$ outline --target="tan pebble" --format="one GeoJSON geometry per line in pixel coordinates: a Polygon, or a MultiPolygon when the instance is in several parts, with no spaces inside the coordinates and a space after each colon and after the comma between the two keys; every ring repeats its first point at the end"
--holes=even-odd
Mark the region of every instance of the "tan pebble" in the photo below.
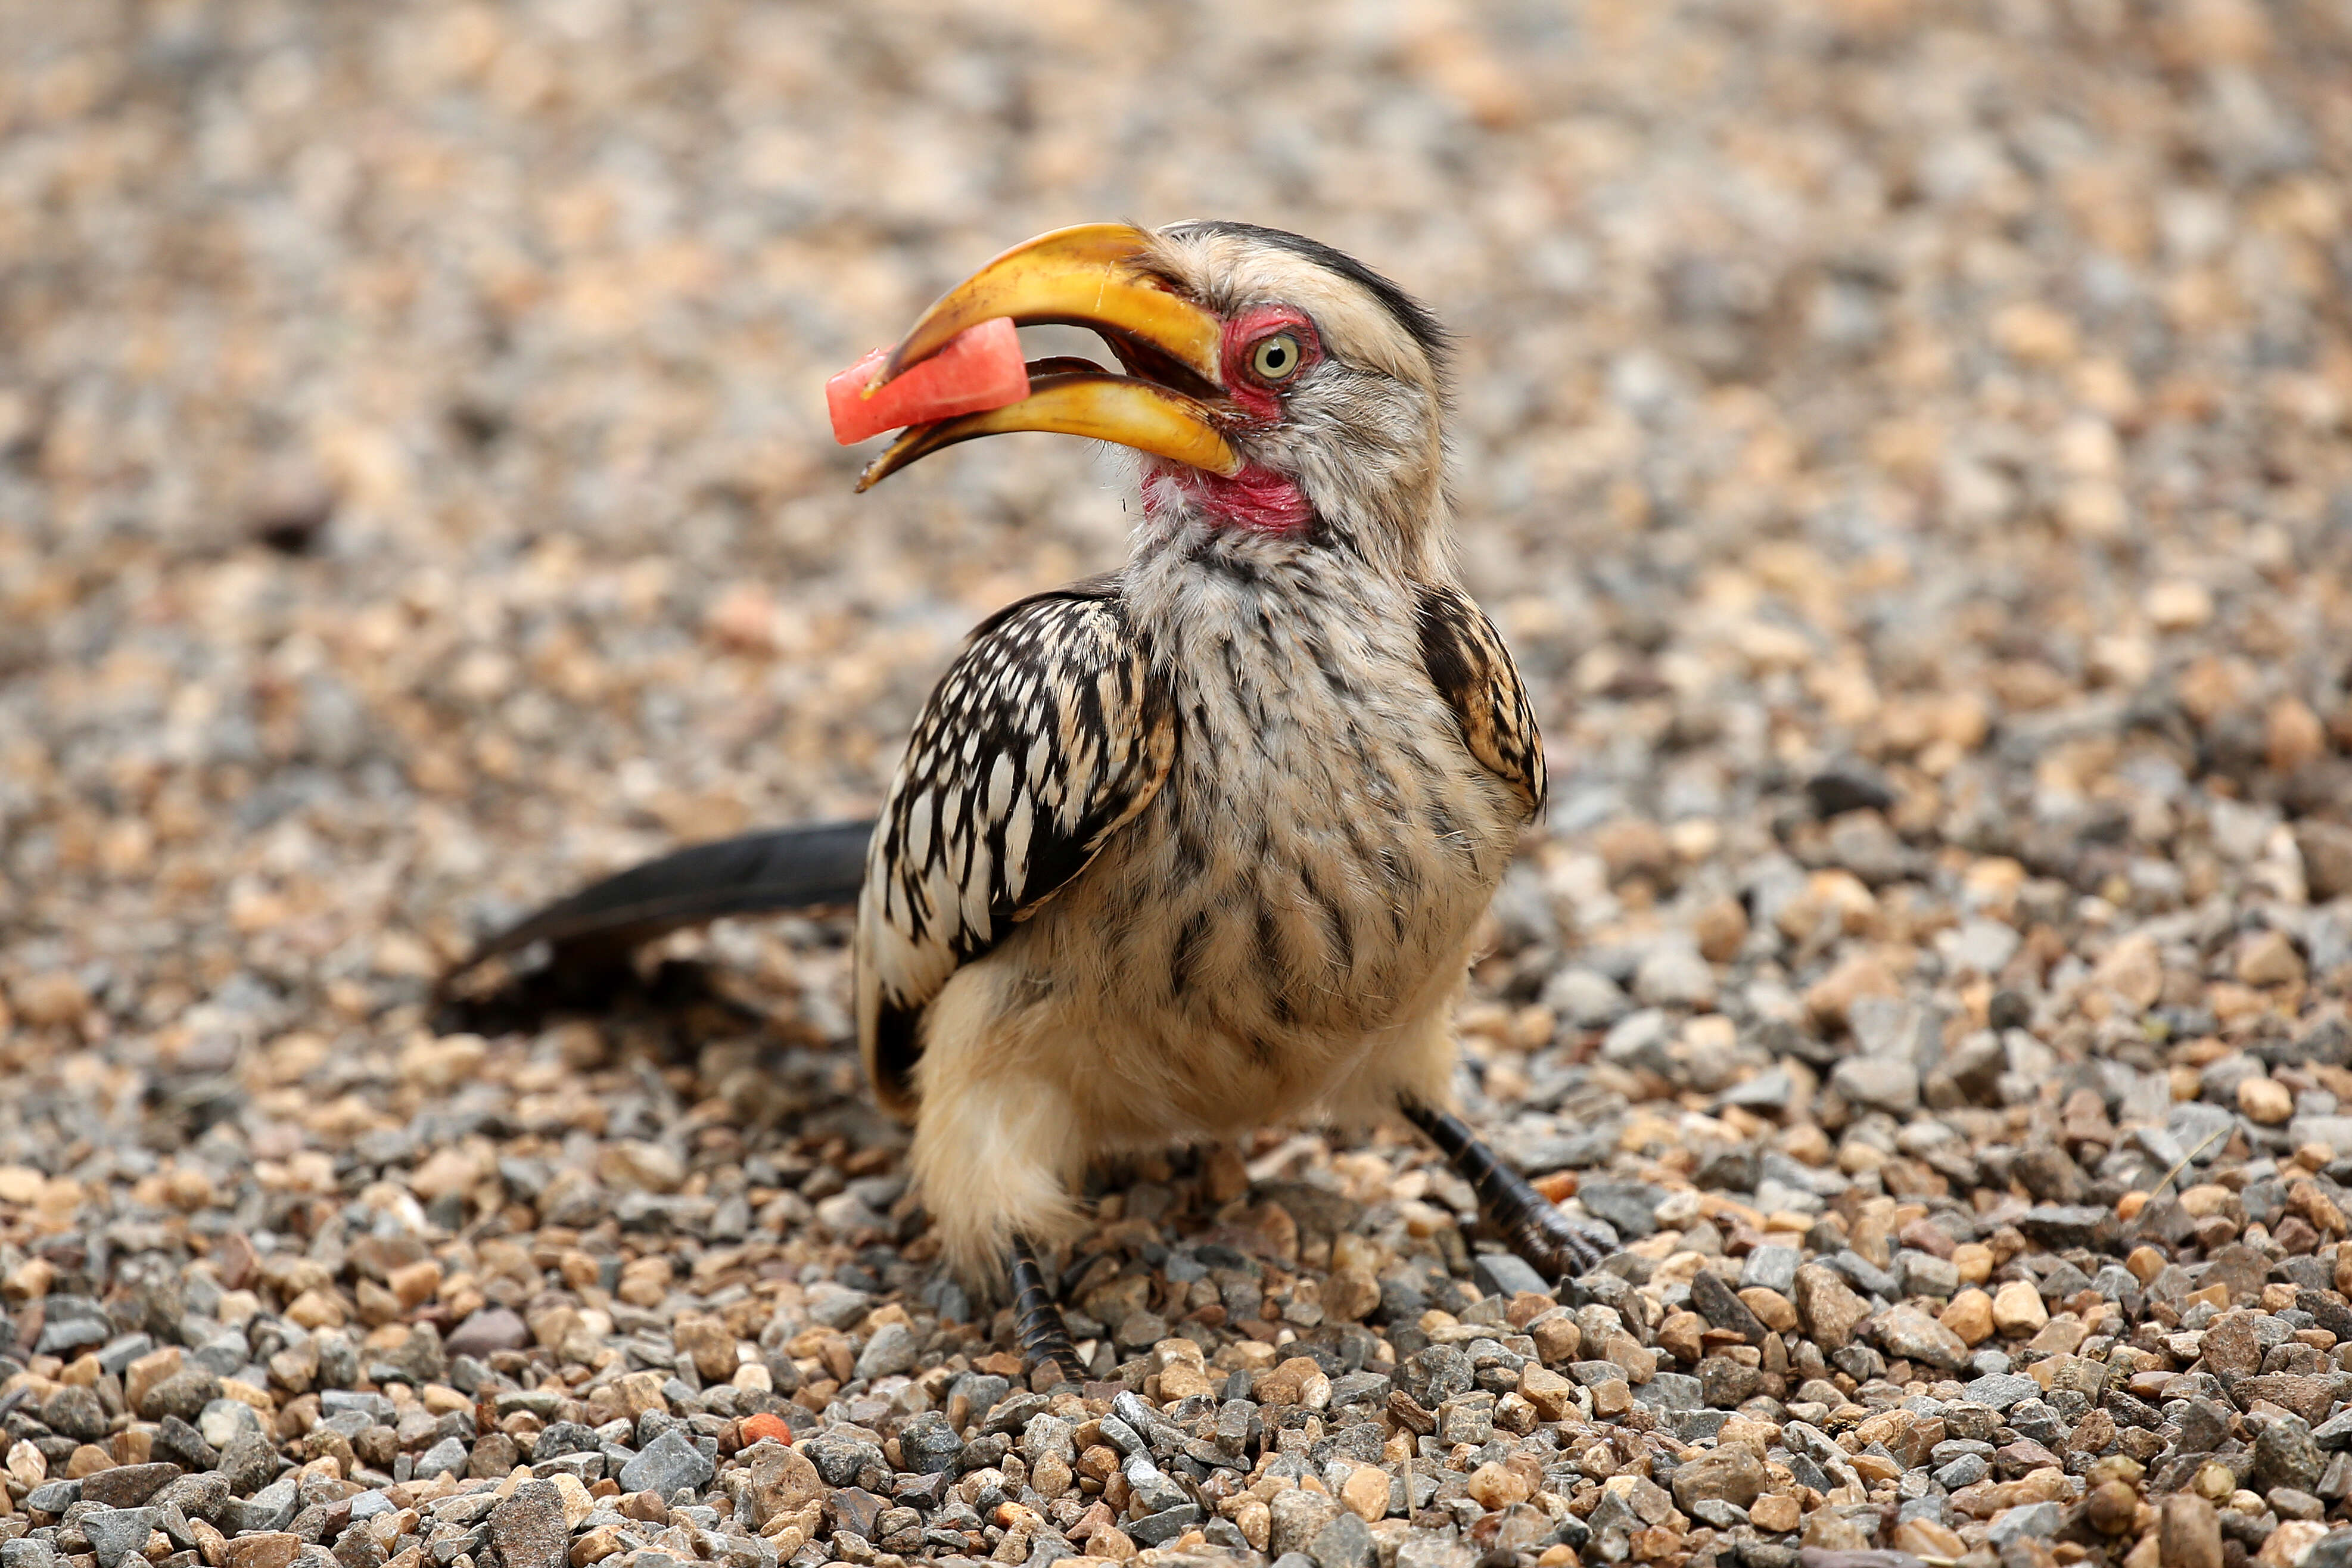
{"type": "Polygon", "coordinates": [[[1377,1279],[1369,1269],[1359,1268],[1336,1268],[1324,1286],[1321,1303],[1328,1317],[1338,1321],[1359,1322],[1378,1308],[1381,1300],[1381,1290],[1377,1279]]]}
{"type": "Polygon", "coordinates": [[[1894,1481],[1903,1474],[1903,1467],[1895,1460],[1864,1452],[1848,1456],[1848,1462],[1864,1481],[1874,1483],[1894,1481]]]}
{"type": "Polygon", "coordinates": [[[1693,934],[1702,955],[1712,963],[1727,963],[1738,955],[1748,936],[1748,923],[1745,909],[1738,899],[1726,896],[1706,906],[1694,920],[1693,934]]]}
{"type": "MultiPolygon", "coordinates": [[[[2264,987],[2300,984],[2305,977],[2305,963],[2289,937],[2284,932],[2271,929],[2250,937],[2239,951],[2236,967],[2238,979],[2245,984],[2264,987]]],[[[2246,1084],[2270,1080],[2247,1079],[2241,1086],[2242,1093],[2246,1084]]]]}
{"type": "Polygon", "coordinates": [[[1759,1286],[1742,1289],[1737,1292],[1739,1298],[1767,1328],[1783,1333],[1796,1328],[1798,1320],[1793,1303],[1777,1290],[1759,1286]]]}
{"type": "Polygon", "coordinates": [[[1794,1531],[1801,1521],[1801,1512],[1796,1499],[1785,1493],[1772,1493],[1758,1497],[1749,1509],[1750,1522],[1759,1531],[1780,1533],[1794,1531]]]}
{"type": "Polygon", "coordinates": [[[2014,1280],[2001,1286],[1993,1298],[1991,1307],[1994,1327],[2002,1333],[2033,1333],[2049,1321],[2049,1315],[2037,1289],[2027,1281],[2014,1280]]]}
{"type": "Polygon", "coordinates": [[[47,1479],[48,1468],[46,1457],[28,1441],[17,1440],[7,1451],[5,1463],[8,1475],[28,1490],[40,1485],[47,1479]]]}
{"type": "Polygon", "coordinates": [[[1387,1515],[1391,1500],[1391,1479],[1383,1470],[1369,1465],[1360,1465],[1350,1473],[1341,1488],[1340,1500],[1345,1507],[1367,1522],[1376,1521],[1387,1515]]]}
{"type": "Polygon", "coordinates": [[[2318,1521],[2287,1520],[2280,1522],[2265,1541],[2253,1560],[2261,1568],[2296,1568],[2317,1543],[2329,1533],[2329,1526],[2318,1521]]]}
{"type": "Polygon", "coordinates": [[[1843,1517],[1830,1507],[1824,1506],[1815,1510],[1806,1520],[1801,1539],[1803,1545],[1831,1552],[1860,1552],[1870,1548],[1871,1537],[1859,1524],[1843,1517]]]}
{"type": "Polygon", "coordinates": [[[226,1560],[228,1568],[288,1568],[303,1543],[300,1536],[289,1532],[263,1532],[237,1536],[226,1543],[226,1560]]]}
{"type": "Polygon", "coordinates": [[[77,1446],[68,1458],[64,1474],[68,1479],[79,1479],[117,1467],[114,1459],[106,1450],[89,1443],[77,1446]]]}
{"type": "Polygon", "coordinates": [[[609,1186],[626,1191],[666,1193],[674,1191],[684,1182],[685,1167],[678,1154],[662,1145],[643,1140],[625,1140],[605,1145],[597,1157],[597,1176],[609,1186]]]}
{"type": "Polygon", "coordinates": [[[2271,770],[2284,773],[2294,773],[2325,753],[2327,744],[2325,728],[2317,715],[2299,698],[2291,694],[2279,697],[2269,708],[2265,720],[2265,759],[2271,770]]]}
{"type": "Polygon", "coordinates": [[[1580,1352],[1582,1335],[1573,1317],[1565,1308],[1536,1319],[1528,1325],[1528,1331],[1534,1342],[1540,1360],[1549,1366],[1576,1360],[1580,1352]]]}
{"type": "Polygon", "coordinates": [[[55,1279],[55,1268],[46,1258],[29,1258],[9,1272],[0,1286],[0,1293],[12,1300],[23,1300],[40,1299],[47,1294],[55,1279]]]}
{"type": "Polygon", "coordinates": [[[2119,941],[2097,963],[2094,971],[2094,981],[2137,1011],[2152,1006],[2162,993],[2163,974],[2160,952],[2153,938],[2144,933],[2135,933],[2119,941]]]}
{"type": "Polygon", "coordinates": [[[1612,1416],[1623,1415],[1632,1405],[1631,1385],[1619,1379],[1609,1379],[1592,1386],[1591,1393],[1596,1415],[1612,1416]]]}
{"type": "Polygon", "coordinates": [[[437,1292],[442,1279],[442,1266],[436,1260],[428,1258],[390,1269],[385,1281],[404,1310],[413,1310],[431,1300],[437,1292]]]}
{"type": "Polygon", "coordinates": [[[2079,332],[2074,321],[2062,310],[2040,301],[2029,300],[2007,305],[1995,313],[1991,322],[1992,335],[2001,350],[2011,357],[2033,364],[2051,366],[2069,364],[2078,356],[2079,332]]]}
{"type": "Polygon", "coordinates": [[[2211,593],[2201,584],[2187,579],[2172,579],[2158,583],[2149,588],[2144,599],[2144,608],[2150,621],[2162,632],[2181,632],[2203,626],[2212,616],[2214,606],[2211,593]]]}
{"type": "Polygon", "coordinates": [[[559,1472],[550,1479],[561,1495],[568,1529],[577,1530],[587,1516],[595,1510],[597,1502],[577,1477],[559,1472]]]}
{"type": "Polygon", "coordinates": [[[1222,1385],[1221,1380],[1213,1379],[1202,1367],[1186,1363],[1176,1363],[1159,1373],[1160,1396],[1164,1403],[1212,1393],[1222,1385]]]}
{"type": "Polygon", "coordinates": [[[1969,1242],[1957,1245],[1950,1258],[1963,1285],[1980,1286],[1989,1279],[1994,1265],[1993,1256],[1990,1247],[1981,1243],[1969,1242]]]}
{"type": "MultiPolygon", "coordinates": [[[[2192,1493],[2178,1493],[2166,1497],[2160,1505],[2160,1561],[2163,1568],[2221,1568],[2222,1551],[2218,1515],[2208,1498],[2192,1493]]],[[[2209,1464],[2205,1469],[2227,1468],[2209,1464]]]]}
{"type": "Polygon", "coordinates": [[[2239,1109],[2252,1121],[2263,1125],[2275,1126],[2286,1122],[2294,1112],[2294,1098],[2287,1087],[2267,1077],[2244,1079],[2238,1086],[2239,1109]]]}
{"type": "Polygon", "coordinates": [[[2110,1480],[2095,1487],[2086,1503],[2086,1516],[2094,1528],[2107,1535],[2119,1535],[2129,1531],[2136,1522],[2139,1499],[2134,1488],[2119,1480],[2110,1480]]]}
{"type": "Polygon", "coordinates": [[[316,1289],[303,1291],[289,1303],[284,1313],[286,1320],[308,1330],[341,1327],[349,1319],[349,1314],[341,1300],[331,1289],[316,1289]]]}
{"type": "Polygon", "coordinates": [[[569,1562],[572,1568],[584,1568],[615,1555],[623,1549],[618,1526],[604,1525],[584,1532],[572,1542],[569,1553],[569,1562]]]}
{"type": "Polygon", "coordinates": [[[1845,1028],[1853,1004],[1867,996],[1899,997],[1902,988],[1899,977],[1874,952],[1863,952],[1844,959],[1806,991],[1803,1001],[1810,1016],[1824,1029],[1845,1028]]]}
{"type": "Polygon", "coordinates": [[[1471,1496],[1490,1510],[1505,1509],[1524,1501],[1532,1494],[1532,1489],[1523,1475],[1498,1463],[1490,1462],[1478,1467],[1467,1479],[1466,1489],[1471,1496]]]}
{"type": "Polygon", "coordinates": [[[409,1173],[408,1186],[417,1198],[428,1204],[442,1197],[466,1194],[480,1183],[485,1173],[475,1155],[453,1147],[436,1150],[409,1173]]]}
{"type": "Polygon", "coordinates": [[[1807,1165],[1820,1167],[1828,1164],[1833,1156],[1834,1150],[1826,1133],[1817,1125],[1806,1121],[1783,1132],[1780,1140],[1781,1149],[1792,1158],[1807,1165]]]}
{"type": "Polygon", "coordinates": [[[1958,1558],[1968,1551],[1967,1544],[1958,1532],[1943,1524],[1923,1519],[1907,1521],[1896,1528],[1894,1543],[1896,1548],[1920,1557],[1958,1558]]]}
{"type": "Polygon", "coordinates": [[[16,1011],[25,1023],[36,1026],[78,1025],[89,1008],[89,997],[81,982],[70,973],[52,971],[14,983],[10,994],[16,1011]]]}
{"type": "Polygon", "coordinates": [[[611,1385],[618,1398],[621,1410],[633,1420],[650,1409],[668,1414],[669,1405],[662,1390],[663,1378],[650,1370],[625,1373],[611,1385]]]}
{"type": "Polygon", "coordinates": [[[133,1412],[142,1410],[151,1390],[183,1368],[184,1353],[179,1348],[167,1346],[133,1360],[123,1370],[123,1391],[125,1402],[133,1412]]]}
{"type": "Polygon", "coordinates": [[[2182,1189],[2178,1199],[2182,1210],[2192,1218],[2202,1219],[2231,1211],[2237,1202],[2236,1194],[2230,1189],[2218,1184],[2201,1184],[2182,1189]]]}
{"type": "Polygon", "coordinates": [[[1701,1337],[1708,1326],[1705,1319],[1695,1313],[1685,1310],[1670,1314],[1658,1328],[1655,1340],[1659,1347],[1670,1352],[1682,1362],[1694,1363],[1699,1360],[1703,1352],[1701,1337]]]}
{"type": "Polygon", "coordinates": [[[1254,1497],[1246,1499],[1239,1504],[1234,1516],[1234,1522],[1253,1549],[1262,1552],[1265,1550],[1270,1538],[1270,1509],[1265,1502],[1254,1497]]]}
{"type": "Polygon", "coordinates": [[[2164,1255],[2153,1247],[2143,1245],[2134,1248],[2126,1259],[2126,1267],[2143,1286],[2155,1278],[2166,1265],[2164,1255]]]}
{"type": "Polygon", "coordinates": [[[1539,1419],[1549,1422],[1568,1419],[1580,1409],[1574,1392],[1576,1386],[1569,1378],[1531,1363],[1521,1373],[1518,1393],[1535,1410],[1539,1419]]]}
{"type": "Polygon", "coordinates": [[[1990,1337],[1994,1331],[1993,1300],[1983,1290],[1972,1288],[1957,1293],[1939,1315],[1939,1321],[1972,1348],[1990,1337]]]}

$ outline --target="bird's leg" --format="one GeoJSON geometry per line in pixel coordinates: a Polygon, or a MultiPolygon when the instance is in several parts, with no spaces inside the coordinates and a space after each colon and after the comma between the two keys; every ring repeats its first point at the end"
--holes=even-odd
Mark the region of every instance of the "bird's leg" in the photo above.
{"type": "Polygon", "coordinates": [[[1059,1374],[1055,1381],[1076,1380],[1085,1373],[1066,1323],[1027,1239],[1016,1237],[1011,1244],[1010,1276],[1014,1293],[1015,1333],[1026,1371],[1033,1375],[1045,1363],[1055,1363],[1059,1374]]]}
{"type": "Polygon", "coordinates": [[[1459,1117],[1406,1099],[1402,1112],[1434,1143],[1474,1190],[1484,1211],[1514,1252],[1549,1279],[1576,1278],[1594,1268],[1616,1245],[1615,1237],[1574,1223],[1480,1141],[1459,1117]]]}

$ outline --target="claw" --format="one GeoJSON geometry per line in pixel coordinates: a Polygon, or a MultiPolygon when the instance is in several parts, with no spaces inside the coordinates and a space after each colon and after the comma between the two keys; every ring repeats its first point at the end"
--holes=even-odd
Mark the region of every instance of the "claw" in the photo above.
{"type": "Polygon", "coordinates": [[[1073,1381],[1086,1373],[1064,1318],[1053,1300],[1033,1250],[1025,1239],[1015,1238],[1012,1247],[1011,1276],[1014,1289],[1015,1333],[1026,1370],[1034,1376],[1039,1368],[1051,1363],[1059,1375],[1055,1381],[1073,1381]]]}

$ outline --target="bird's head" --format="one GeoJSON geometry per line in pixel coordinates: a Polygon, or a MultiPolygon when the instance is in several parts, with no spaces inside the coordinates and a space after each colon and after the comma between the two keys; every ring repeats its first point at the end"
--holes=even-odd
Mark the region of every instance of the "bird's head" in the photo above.
{"type": "Polygon", "coordinates": [[[1445,335],[1431,315],[1385,278],[1332,248],[1288,233],[1233,222],[1181,222],[1154,231],[1122,224],[1087,225],[1048,233],[1005,252],[935,301],[883,365],[884,380],[930,356],[959,333],[992,319],[1088,327],[1103,337],[1124,374],[1075,357],[1032,361],[1030,395],[1007,406],[908,428],[864,473],[860,489],[934,451],[977,437],[1017,431],[1058,431],[1116,443],[1143,453],[1140,494],[1146,512],[1164,527],[1211,531],[1246,549],[1342,547],[1399,571],[1416,572],[1442,545],[1445,335]]]}

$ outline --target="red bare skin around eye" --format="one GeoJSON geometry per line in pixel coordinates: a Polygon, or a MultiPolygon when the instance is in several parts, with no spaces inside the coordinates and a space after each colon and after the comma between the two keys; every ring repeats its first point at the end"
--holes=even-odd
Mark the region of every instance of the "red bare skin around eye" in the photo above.
{"type": "MultiPolygon", "coordinates": [[[[1229,478],[1190,468],[1162,467],[1145,482],[1142,500],[1148,514],[1154,514],[1171,500],[1171,488],[1221,521],[1249,531],[1287,535],[1306,532],[1312,521],[1312,507],[1292,479],[1261,465],[1252,464],[1229,478]]],[[[1323,357],[1312,320],[1293,306],[1265,305],[1252,308],[1225,324],[1221,349],[1223,377],[1228,399],[1254,420],[1271,425],[1285,417],[1280,397],[1249,368],[1253,352],[1264,338],[1287,331],[1299,343],[1301,363],[1296,374],[1303,374],[1323,357]]]]}

